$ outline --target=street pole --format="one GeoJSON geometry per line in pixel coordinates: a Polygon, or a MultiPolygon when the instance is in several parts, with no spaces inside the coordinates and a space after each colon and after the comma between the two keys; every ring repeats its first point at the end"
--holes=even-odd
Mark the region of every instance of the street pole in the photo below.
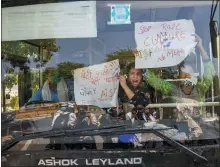
{"type": "Polygon", "coordinates": [[[88,51],[89,61],[89,65],[92,65],[92,47],[91,38],[89,38],[89,42],[88,51]]]}

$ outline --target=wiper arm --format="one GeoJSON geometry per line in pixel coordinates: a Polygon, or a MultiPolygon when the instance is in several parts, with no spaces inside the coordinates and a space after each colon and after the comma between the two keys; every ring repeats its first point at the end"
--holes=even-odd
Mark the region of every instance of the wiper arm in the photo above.
{"type": "Polygon", "coordinates": [[[84,136],[109,135],[118,135],[136,133],[152,133],[163,139],[168,143],[175,148],[177,148],[182,151],[194,158],[195,158],[204,162],[205,162],[209,161],[204,157],[194,152],[188,148],[169,137],[160,132],[166,130],[173,129],[173,128],[150,129],[142,128],[144,127],[128,128],[122,128],[128,126],[123,124],[121,125],[107,126],[100,128],[88,128],[84,129],[66,130],[53,130],[44,132],[40,132],[25,134],[24,135],[9,141],[9,143],[4,144],[2,147],[2,151],[4,151],[10,148],[19,142],[25,140],[40,138],[60,137],[61,136],[69,137],[70,136],[84,136]]]}
{"type": "Polygon", "coordinates": [[[90,133],[87,132],[87,133],[82,132],[80,135],[90,136],[101,135],[120,135],[124,134],[139,133],[152,133],[163,139],[168,143],[175,148],[177,148],[182,151],[186,153],[188,155],[192,157],[202,161],[204,162],[208,162],[208,160],[203,156],[202,156],[191,150],[185,146],[177,142],[171,138],[167,136],[160,132],[166,130],[173,129],[173,128],[149,129],[147,129],[142,127],[138,127],[136,128],[129,128],[122,130],[117,130],[119,129],[114,130],[104,131],[97,131],[90,133]]]}
{"type": "Polygon", "coordinates": [[[187,154],[193,157],[193,158],[195,157],[199,160],[203,161],[204,162],[208,162],[208,160],[203,156],[202,156],[191,150],[185,146],[177,142],[171,138],[163,134],[159,131],[156,129],[154,129],[153,132],[154,134],[163,139],[168,143],[174,147],[180,149],[180,150],[185,152],[187,154]]]}
{"type": "Polygon", "coordinates": [[[43,138],[48,138],[55,137],[66,136],[64,137],[71,136],[82,136],[81,133],[86,134],[84,133],[95,132],[99,132],[106,129],[115,129],[124,127],[128,126],[125,124],[120,124],[122,125],[118,125],[104,126],[100,128],[88,128],[67,130],[61,130],[63,129],[57,130],[52,130],[40,132],[27,133],[23,133],[23,135],[10,140],[6,141],[2,144],[2,151],[5,151],[9,149],[18,143],[18,142],[32,139],[43,138]]]}
{"type": "Polygon", "coordinates": [[[83,132],[94,131],[102,130],[107,129],[113,129],[118,128],[125,127],[128,125],[124,124],[122,124],[118,125],[104,126],[100,128],[84,128],[70,129],[64,130],[66,129],[52,130],[40,132],[35,132],[23,133],[23,136],[21,137],[30,137],[28,136],[32,137],[36,135],[38,138],[41,137],[48,137],[52,136],[51,137],[55,136],[72,134],[77,133],[81,133],[83,129],[83,132]]]}

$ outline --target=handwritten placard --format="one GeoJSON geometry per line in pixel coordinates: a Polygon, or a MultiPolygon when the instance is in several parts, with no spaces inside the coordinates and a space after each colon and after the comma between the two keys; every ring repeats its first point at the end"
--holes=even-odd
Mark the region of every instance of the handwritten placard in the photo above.
{"type": "Polygon", "coordinates": [[[189,53],[194,52],[196,44],[195,39],[195,29],[192,20],[173,20],[175,21],[161,22],[149,22],[135,23],[135,38],[137,47],[137,51],[135,54],[135,68],[150,68],[167,67],[176,65],[182,62],[189,54],[189,53]]]}
{"type": "Polygon", "coordinates": [[[78,106],[79,105],[94,105],[102,108],[109,107],[115,107],[117,106],[118,98],[118,94],[119,82],[117,77],[120,70],[119,62],[118,60],[114,60],[109,62],[98,65],[88,66],[90,67],[80,68],[75,70],[71,73],[74,73],[74,88],[75,100],[78,106]]]}

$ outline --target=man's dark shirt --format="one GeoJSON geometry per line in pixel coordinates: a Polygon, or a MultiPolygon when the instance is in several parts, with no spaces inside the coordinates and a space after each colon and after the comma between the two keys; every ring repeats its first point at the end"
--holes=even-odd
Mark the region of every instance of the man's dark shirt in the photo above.
{"type": "Polygon", "coordinates": [[[122,103],[129,103],[134,105],[135,106],[139,105],[146,106],[148,105],[151,100],[147,97],[147,93],[149,93],[153,98],[153,91],[152,87],[148,86],[146,86],[143,82],[140,86],[136,87],[133,87],[131,84],[127,83],[128,86],[135,95],[134,96],[132,99],[129,99],[121,86],[119,86],[119,101],[122,103]]]}

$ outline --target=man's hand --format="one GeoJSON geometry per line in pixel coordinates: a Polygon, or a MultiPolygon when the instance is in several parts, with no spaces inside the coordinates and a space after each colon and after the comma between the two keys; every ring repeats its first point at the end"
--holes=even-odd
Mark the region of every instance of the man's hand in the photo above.
{"type": "Polygon", "coordinates": [[[127,86],[126,80],[125,76],[121,75],[120,74],[119,79],[120,85],[123,87],[127,86]]]}
{"type": "Polygon", "coordinates": [[[209,57],[202,44],[202,39],[196,34],[192,35],[195,36],[195,42],[197,42],[197,46],[200,51],[200,52],[202,56],[203,60],[209,60],[209,57]]]}
{"type": "Polygon", "coordinates": [[[197,34],[193,35],[195,36],[195,42],[197,42],[197,46],[199,47],[203,47],[202,44],[202,40],[197,34]]]}

